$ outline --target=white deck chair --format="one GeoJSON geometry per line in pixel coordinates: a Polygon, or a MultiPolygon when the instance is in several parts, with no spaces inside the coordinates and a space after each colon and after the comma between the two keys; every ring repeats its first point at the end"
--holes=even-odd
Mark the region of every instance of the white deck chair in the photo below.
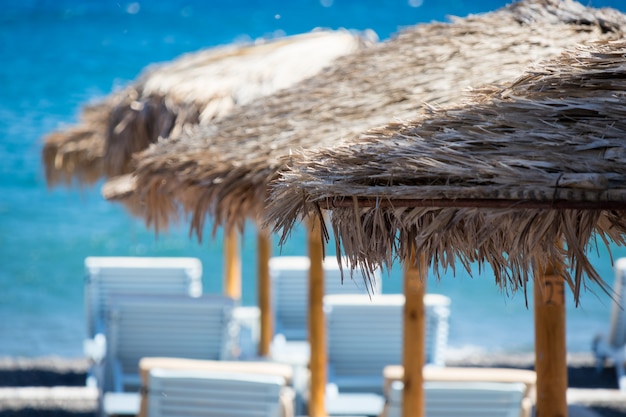
{"type": "Polygon", "coordinates": [[[209,417],[294,417],[293,396],[286,384],[285,378],[279,376],[244,373],[163,369],[156,368],[149,372],[148,405],[148,417],[204,416],[209,417]]]}
{"type": "Polygon", "coordinates": [[[234,299],[219,295],[206,295],[195,298],[181,296],[149,295],[123,295],[112,297],[107,325],[107,350],[104,362],[105,372],[103,384],[104,391],[138,391],[140,386],[139,362],[142,357],[155,356],[218,360],[232,359],[236,351],[237,328],[233,317],[234,299]]]}
{"type": "Polygon", "coordinates": [[[86,257],[85,262],[86,275],[84,300],[85,308],[87,337],[84,343],[84,352],[86,356],[97,361],[101,359],[103,346],[104,320],[109,303],[111,293],[122,294],[126,293],[137,294],[179,294],[194,297],[200,296],[202,292],[202,265],[200,259],[187,257],[86,257]]]}
{"type": "MultiPolygon", "coordinates": [[[[149,385],[149,373],[154,369],[167,369],[181,371],[196,371],[238,373],[279,376],[284,378],[287,386],[294,388],[294,382],[293,378],[294,374],[292,366],[285,364],[281,364],[269,361],[230,361],[218,360],[220,361],[156,357],[145,357],[141,359],[139,366],[142,381],[141,400],[141,407],[138,417],[145,417],[148,415],[147,410],[147,394],[150,390],[149,385]]],[[[294,391],[293,389],[288,392],[286,406],[294,405],[294,391]]]]}
{"type": "MultiPolygon", "coordinates": [[[[296,340],[301,341],[307,340],[308,289],[310,261],[308,257],[302,256],[281,256],[271,258],[269,264],[272,286],[272,292],[274,311],[274,325],[275,333],[283,336],[288,341],[296,340]]],[[[344,267],[344,278],[342,283],[341,273],[336,257],[326,257],[323,264],[325,280],[325,294],[367,294],[368,290],[359,271],[355,271],[351,277],[349,268],[344,267]]],[[[375,277],[374,292],[378,294],[382,292],[382,280],[379,272],[375,277]]]]}
{"type": "Polygon", "coordinates": [[[610,359],[614,364],[616,371],[620,390],[626,391],[626,376],[624,364],[626,356],[626,258],[621,258],[616,261],[614,266],[615,280],[613,286],[613,290],[615,294],[615,300],[612,304],[610,320],[610,325],[608,337],[605,335],[597,335],[594,339],[592,349],[597,362],[598,371],[602,368],[606,359],[610,359]]]}
{"type": "MultiPolygon", "coordinates": [[[[531,417],[536,396],[536,383],[537,377],[535,371],[523,369],[500,368],[486,367],[449,367],[425,367],[423,373],[424,381],[428,383],[437,382],[443,382],[448,383],[453,382],[459,384],[484,382],[493,383],[522,383],[525,387],[521,404],[521,411],[518,417],[531,417]]],[[[384,396],[389,399],[389,393],[393,382],[398,381],[402,382],[404,375],[404,370],[402,365],[392,365],[385,367],[383,373],[385,381],[384,396]]],[[[395,406],[398,406],[397,401],[395,406]]],[[[387,401],[387,408],[389,404],[387,401]]]]}
{"type": "MultiPolygon", "coordinates": [[[[425,415],[431,417],[520,417],[523,411],[522,407],[526,384],[519,382],[428,382],[424,382],[425,408],[425,415]]],[[[395,380],[390,387],[387,402],[387,417],[400,417],[402,413],[402,399],[403,383],[395,380]]]]}
{"type": "MultiPolygon", "coordinates": [[[[381,394],[383,389],[383,370],[385,366],[401,363],[402,353],[404,296],[400,294],[381,294],[371,298],[366,295],[328,295],[324,297],[324,306],[327,319],[328,382],[336,385],[339,392],[369,392],[381,394]]],[[[426,338],[425,355],[427,364],[444,365],[445,351],[447,343],[450,298],[437,294],[427,294],[424,300],[426,312],[426,338]]]]}

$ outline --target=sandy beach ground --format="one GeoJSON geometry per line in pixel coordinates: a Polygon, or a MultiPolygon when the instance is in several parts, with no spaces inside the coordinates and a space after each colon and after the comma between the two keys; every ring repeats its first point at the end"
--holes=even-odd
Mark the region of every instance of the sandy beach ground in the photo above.
{"type": "MultiPolygon", "coordinates": [[[[13,358],[0,358],[0,417],[14,416],[51,417],[94,417],[97,403],[97,392],[93,389],[85,387],[85,379],[89,364],[87,360],[49,357],[35,359],[13,358]]],[[[570,354],[567,359],[568,365],[568,401],[572,406],[570,416],[583,417],[601,416],[606,417],[626,416],[626,393],[619,392],[614,368],[609,364],[600,372],[596,371],[592,354],[570,354]]],[[[469,366],[532,369],[534,359],[532,354],[491,354],[487,355],[475,355],[453,358],[446,363],[450,366],[469,366]]]]}

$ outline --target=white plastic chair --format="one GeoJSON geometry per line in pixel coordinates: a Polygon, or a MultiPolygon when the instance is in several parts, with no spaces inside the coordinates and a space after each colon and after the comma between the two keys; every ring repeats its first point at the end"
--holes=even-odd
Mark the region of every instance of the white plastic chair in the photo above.
{"type": "MultiPolygon", "coordinates": [[[[272,287],[272,292],[274,311],[274,325],[275,333],[281,335],[288,341],[302,341],[307,340],[308,289],[310,262],[309,258],[304,256],[280,256],[271,258],[269,264],[272,287]]],[[[336,257],[326,257],[323,264],[325,281],[325,294],[367,294],[368,290],[359,271],[355,271],[352,276],[350,270],[344,266],[343,283],[340,269],[336,257]]],[[[375,275],[374,294],[382,293],[382,280],[379,272],[375,275]]]]}
{"type": "Polygon", "coordinates": [[[615,367],[620,390],[626,391],[626,376],[624,363],[626,359],[626,306],[624,303],[626,300],[626,258],[620,258],[615,262],[614,269],[615,278],[613,288],[615,299],[612,305],[610,320],[610,324],[608,337],[605,335],[597,335],[594,339],[592,348],[597,364],[598,370],[602,369],[606,359],[610,359],[613,363],[615,367]]]}
{"type": "MultiPolygon", "coordinates": [[[[328,381],[336,385],[339,392],[363,392],[382,393],[383,385],[383,370],[386,366],[402,362],[403,318],[404,296],[400,294],[382,294],[371,298],[366,295],[328,295],[324,297],[324,306],[327,319],[328,381]]],[[[450,298],[437,294],[427,294],[424,299],[426,314],[426,336],[425,355],[427,364],[438,365],[445,365],[445,351],[447,343],[450,298]]]]}
{"type": "MultiPolygon", "coordinates": [[[[526,384],[519,382],[504,383],[500,382],[467,382],[424,382],[425,408],[425,415],[431,417],[520,417],[523,411],[522,405],[526,389],[526,384]]],[[[387,400],[387,417],[402,417],[402,399],[403,383],[395,380],[390,387],[387,400]]]]}
{"type": "Polygon", "coordinates": [[[96,335],[104,333],[104,324],[106,313],[109,307],[111,294],[177,294],[195,297],[200,296],[202,292],[202,265],[200,259],[187,257],[87,257],[85,261],[86,277],[84,288],[85,292],[84,296],[87,338],[84,347],[86,356],[98,360],[101,355],[102,337],[96,335]]]}
{"type": "Polygon", "coordinates": [[[238,417],[242,416],[261,417],[293,417],[293,395],[284,378],[279,376],[242,373],[161,369],[157,368],[149,371],[148,396],[148,417],[198,416],[215,417],[238,417]]]}

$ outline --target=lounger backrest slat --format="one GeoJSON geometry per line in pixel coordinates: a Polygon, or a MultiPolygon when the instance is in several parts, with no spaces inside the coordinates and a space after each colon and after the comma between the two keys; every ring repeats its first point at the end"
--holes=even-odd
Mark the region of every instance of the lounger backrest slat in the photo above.
{"type": "Polygon", "coordinates": [[[169,370],[156,368],[149,371],[148,396],[148,417],[161,417],[177,415],[196,416],[227,417],[244,416],[277,417],[281,416],[281,393],[286,385],[285,378],[273,375],[267,375],[202,371],[169,370]]]}
{"type": "MultiPolygon", "coordinates": [[[[526,389],[525,383],[518,382],[504,383],[463,381],[465,382],[424,382],[425,408],[425,415],[432,417],[519,417],[522,409],[522,402],[526,389]]],[[[403,383],[395,380],[391,385],[387,402],[387,417],[401,417],[403,383]]]]}
{"type": "MultiPolygon", "coordinates": [[[[286,257],[275,257],[270,260],[270,271],[273,289],[273,303],[275,311],[275,331],[284,335],[287,340],[306,340],[309,272],[310,262],[309,258],[296,256],[286,257]]],[[[325,294],[367,294],[368,290],[360,272],[356,271],[351,275],[349,270],[344,266],[343,282],[340,269],[336,257],[328,257],[324,260],[325,294]]],[[[382,280],[379,272],[375,277],[374,293],[382,292],[382,280]]]]}
{"type": "Polygon", "coordinates": [[[173,258],[139,257],[86,257],[85,262],[86,273],[85,292],[85,304],[88,336],[92,338],[95,333],[103,330],[102,325],[105,319],[106,312],[110,307],[110,294],[133,294],[137,293],[150,294],[175,294],[197,297],[202,293],[202,266],[200,260],[196,258],[180,257],[173,258]]]}

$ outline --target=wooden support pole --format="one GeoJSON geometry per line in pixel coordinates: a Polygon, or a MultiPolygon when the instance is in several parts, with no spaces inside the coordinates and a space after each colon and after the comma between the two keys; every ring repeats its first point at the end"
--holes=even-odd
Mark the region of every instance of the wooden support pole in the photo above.
{"type": "Polygon", "coordinates": [[[234,228],[232,230],[225,232],[224,243],[224,277],[223,290],[224,294],[238,301],[241,299],[241,258],[239,244],[238,233],[234,228]]]}
{"type": "Polygon", "coordinates": [[[323,245],[321,235],[321,225],[318,217],[309,217],[308,248],[310,261],[309,282],[309,312],[308,317],[310,352],[309,366],[310,370],[310,396],[308,408],[310,417],[326,417],[325,398],[325,392],[327,380],[326,370],[327,362],[325,327],[325,318],[323,310],[324,283],[323,260],[323,245]]]}
{"type": "Polygon", "coordinates": [[[536,277],[534,284],[535,342],[535,370],[537,374],[537,386],[536,417],[567,417],[567,403],[566,394],[567,390],[566,331],[565,300],[565,283],[560,272],[562,265],[548,265],[543,275],[536,277]]]}
{"type": "Polygon", "coordinates": [[[258,352],[261,357],[268,357],[270,354],[270,347],[273,336],[273,324],[271,298],[271,286],[269,270],[269,261],[271,254],[271,239],[267,230],[259,230],[257,238],[258,266],[258,304],[260,311],[260,333],[259,348],[258,352]]]}
{"type": "Polygon", "coordinates": [[[422,253],[417,264],[414,253],[404,264],[404,289],[405,301],[403,323],[404,338],[403,343],[403,365],[404,369],[403,384],[404,382],[402,417],[425,417],[425,406],[423,382],[423,369],[425,361],[425,314],[424,299],[426,287],[426,262],[425,257],[422,253]]]}

